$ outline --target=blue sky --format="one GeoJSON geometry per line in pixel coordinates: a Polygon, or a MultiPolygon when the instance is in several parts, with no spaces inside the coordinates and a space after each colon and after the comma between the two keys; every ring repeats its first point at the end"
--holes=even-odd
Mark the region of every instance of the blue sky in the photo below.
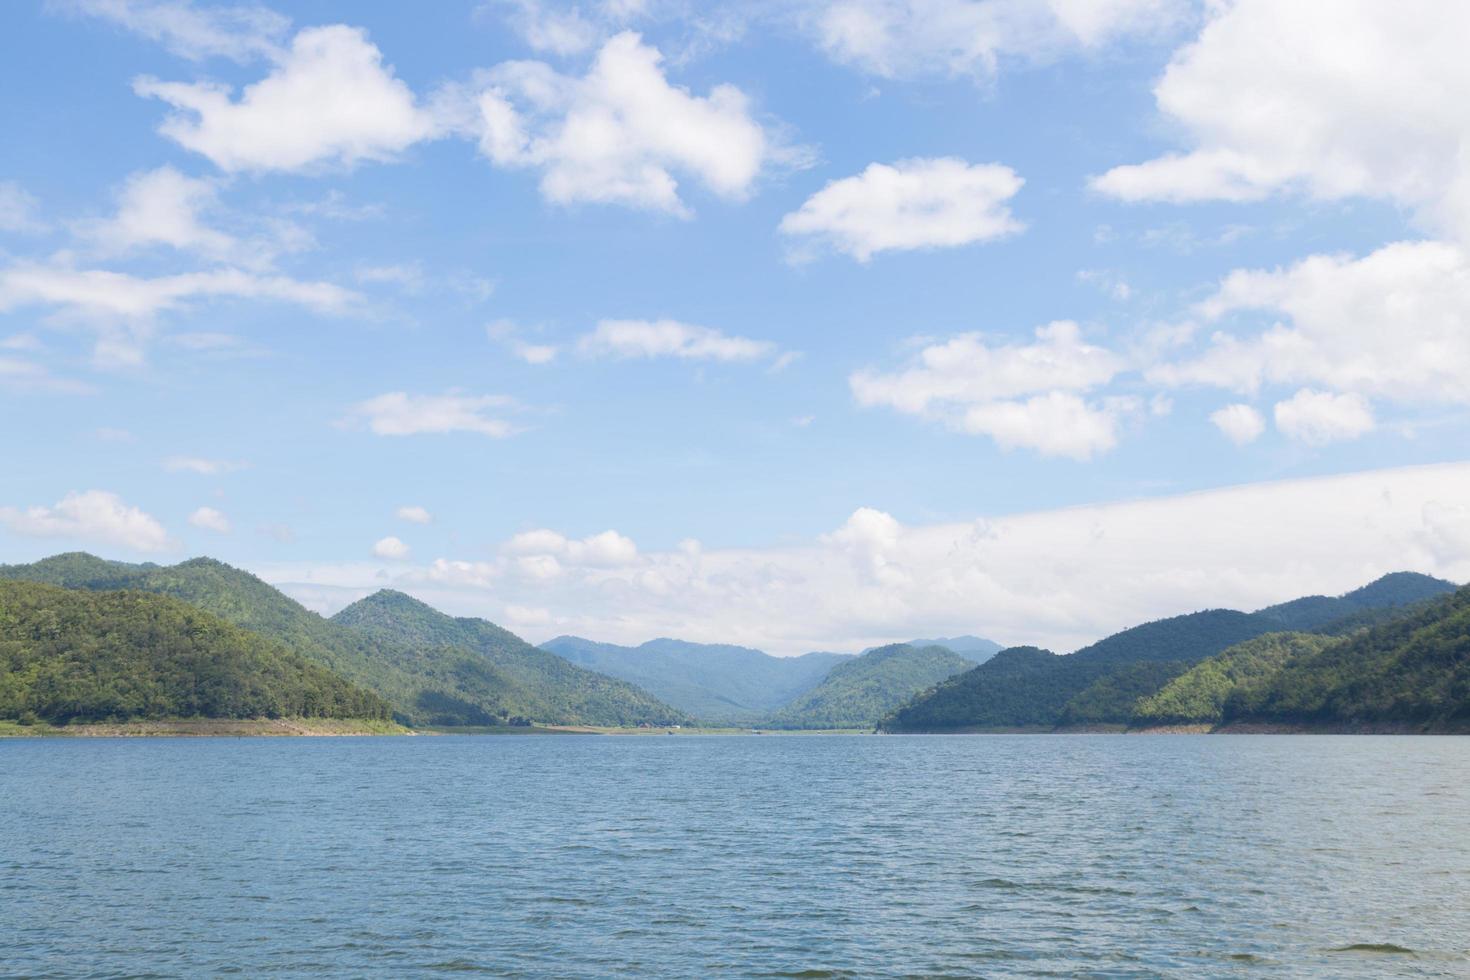
{"type": "Polygon", "coordinates": [[[1396,567],[1470,578],[1465,456],[1470,365],[1470,186],[1462,108],[1470,77],[1453,45],[1467,15],[1435,3],[1189,3],[1177,0],[820,0],[714,8],[661,0],[551,3],[209,5],[172,0],[60,0],[4,5],[0,168],[0,543],[15,562],[78,546],[116,557],[169,561],[203,552],[255,570],[324,612],[385,584],[541,639],[564,631],[626,641],[664,634],[745,642],[785,654],[935,633],[976,632],[1065,648],[1150,615],[1344,589],[1396,567]],[[1133,542],[1126,554],[1087,550],[1108,535],[1133,542]]]}

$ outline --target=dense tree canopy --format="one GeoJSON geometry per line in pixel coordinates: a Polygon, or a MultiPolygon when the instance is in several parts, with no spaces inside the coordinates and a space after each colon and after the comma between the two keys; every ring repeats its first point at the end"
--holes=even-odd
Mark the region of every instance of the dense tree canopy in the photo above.
{"type": "Polygon", "coordinates": [[[769,725],[784,728],[872,728],[887,714],[914,696],[955,675],[973,668],[972,661],[948,649],[936,646],[917,648],[904,644],[896,644],[872,650],[856,658],[839,663],[816,688],[799,696],[773,716],[769,725]]]}

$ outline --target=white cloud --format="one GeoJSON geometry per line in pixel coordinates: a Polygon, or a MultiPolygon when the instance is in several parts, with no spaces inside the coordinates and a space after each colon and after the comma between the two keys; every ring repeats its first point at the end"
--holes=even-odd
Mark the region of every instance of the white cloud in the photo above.
{"type": "Polygon", "coordinates": [[[356,294],[330,283],[297,280],[282,276],[258,275],[236,269],[223,269],[146,278],[102,269],[78,269],[65,266],[20,262],[0,269],[0,312],[31,305],[49,306],[82,316],[117,319],[143,319],[184,307],[190,300],[214,298],[268,299],[301,305],[323,313],[342,313],[360,300],[356,294]]]}
{"type": "Polygon", "coordinates": [[[163,468],[170,472],[184,472],[208,476],[221,475],[247,468],[248,464],[241,461],[185,456],[169,456],[163,462],[163,468]]]}
{"type": "Polygon", "coordinates": [[[516,357],[529,364],[536,365],[543,365],[553,362],[561,351],[556,345],[543,345],[531,344],[520,341],[511,341],[511,351],[516,357]]]}
{"type": "Polygon", "coordinates": [[[1079,394],[1109,383],[1126,365],[1113,351],[1084,342],[1077,323],[1058,321],[1036,329],[1034,343],[991,345],[984,334],[968,333],[924,347],[907,368],[888,373],[865,369],[853,373],[848,382],[859,405],[889,407],[901,412],[941,421],[960,431],[990,436],[1003,448],[1028,447],[1044,455],[1086,459],[1115,447],[1120,420],[1141,408],[1134,398],[1108,398],[1090,403],[1079,394]]]}
{"type": "Polygon", "coordinates": [[[377,541],[372,548],[372,554],[376,557],[396,561],[406,560],[410,554],[410,547],[397,537],[387,536],[377,541]]]}
{"type": "Polygon", "coordinates": [[[223,513],[216,509],[207,506],[203,506],[196,509],[189,517],[188,522],[194,526],[219,533],[229,533],[231,529],[231,523],[223,513]]]}
{"type": "Polygon", "coordinates": [[[516,558],[523,569],[528,569],[536,577],[550,578],[560,573],[562,565],[594,567],[615,567],[630,564],[638,558],[635,541],[611,529],[579,540],[571,539],[557,532],[546,529],[538,529],[516,535],[502,546],[502,553],[516,558]]]}
{"type": "Polygon", "coordinates": [[[154,518],[137,507],[129,506],[115,493],[97,490],[82,492],[72,491],[52,507],[34,506],[23,510],[13,507],[0,507],[0,521],[16,533],[40,537],[63,537],[124,547],[140,551],[153,552],[168,550],[174,545],[162,525],[154,518]]]}
{"type": "Polygon", "coordinates": [[[747,361],[763,359],[776,353],[776,346],[770,342],[729,335],[712,328],[663,319],[657,321],[635,320],[601,320],[593,331],[579,339],[577,350],[587,356],[609,356],[621,358],[646,358],[669,357],[692,360],[747,361]]]}
{"type": "Polygon", "coordinates": [[[290,26],[289,19],[263,6],[247,5],[196,7],[187,0],[50,0],[52,6],[63,11],[104,19],[167,47],[172,53],[193,60],[219,56],[240,62],[278,54],[280,41],[290,26]]]}
{"type": "Polygon", "coordinates": [[[348,420],[365,423],[374,434],[394,436],[471,432],[502,439],[517,431],[511,423],[487,414],[493,410],[514,407],[514,399],[498,395],[468,395],[452,392],[442,395],[417,395],[404,392],[391,392],[358,403],[350,411],[348,420]]]}
{"type": "Polygon", "coordinates": [[[395,514],[399,519],[413,524],[426,525],[432,522],[432,516],[426,508],[416,505],[405,505],[397,508],[395,514]]]}
{"type": "Polygon", "coordinates": [[[932,74],[985,78],[995,73],[1003,59],[1041,61],[1073,51],[1094,49],[1126,34],[1154,34],[1172,27],[1186,5],[1178,0],[831,0],[820,4],[812,25],[819,43],[836,60],[888,78],[932,74]]]}
{"type": "Polygon", "coordinates": [[[1209,416],[1210,420],[1229,440],[1237,445],[1245,445],[1254,441],[1264,432],[1265,422],[1260,413],[1249,404],[1238,403],[1225,406],[1215,411],[1209,416]]]}
{"type": "Polygon", "coordinates": [[[813,243],[849,254],[861,262],[868,262],[876,252],[960,246],[1001,238],[1021,231],[1024,226],[1012,216],[1007,204],[1025,182],[1010,168],[999,164],[969,164],[957,158],[915,159],[888,164],[872,163],[861,174],[830,182],[795,211],[784,216],[778,228],[784,235],[809,238],[813,243]]]}
{"type": "Polygon", "coordinates": [[[1374,0],[1241,0],[1207,5],[1212,15],[1195,41],[1179,50],[1154,89],[1159,109],[1186,134],[1187,149],[1140,164],[1117,167],[1093,181],[1098,189],[1125,200],[1256,200],[1277,192],[1299,192],[1322,200],[1359,196],[1386,199],[1417,211],[1428,226],[1470,238],[1470,119],[1463,110],[1470,74],[1460,41],[1470,34],[1470,5],[1427,0],[1384,3],[1374,0]]]}
{"type": "Polygon", "coordinates": [[[629,31],[609,39],[599,51],[586,77],[563,76],[541,61],[507,62],[486,73],[476,107],[479,148],[497,166],[540,169],[542,196],[558,205],[585,202],[615,203],[685,215],[689,213],[679,194],[676,175],[692,177],[721,198],[742,199],[766,166],[789,155],[753,120],[746,95],[732,85],[722,84],[703,97],[669,84],[662,70],[660,53],[629,31]]]}
{"type": "Polygon", "coordinates": [[[1470,404],[1470,331],[1464,326],[1470,311],[1470,255],[1454,245],[1432,242],[1403,242],[1388,245],[1362,258],[1338,255],[1314,255],[1282,270],[1235,270],[1197,310],[1206,322],[1238,324],[1246,329],[1218,329],[1200,354],[1157,366],[1149,375],[1163,384],[1205,384],[1251,393],[1268,384],[1308,385],[1404,402],[1470,404]]]}
{"type": "Polygon", "coordinates": [[[119,253],[143,246],[160,244],[184,251],[196,251],[213,258],[225,258],[235,252],[240,244],[231,235],[201,223],[200,214],[216,205],[218,189],[213,182],[188,177],[171,167],[165,166],[151,171],[136,173],[129,177],[120,193],[117,213],[109,219],[86,223],[79,227],[79,234],[106,252],[119,253]]]}
{"type": "MultiPolygon", "coordinates": [[[[930,525],[908,525],[876,508],[863,509],[832,534],[795,547],[684,548],[638,553],[635,561],[612,567],[575,567],[559,561],[560,573],[543,579],[519,573],[513,553],[482,562],[439,561],[398,569],[390,583],[456,614],[496,616],[509,604],[547,610],[552,620],[529,631],[535,640],[566,632],[627,644],[661,636],[744,644],[786,655],[818,649],[858,650],[875,643],[919,635],[974,633],[1005,643],[1037,643],[1065,652],[1137,623],[1208,607],[1250,609],[1308,594],[1339,594],[1391,571],[1410,569],[1465,582],[1470,573],[1470,464],[1452,464],[1250,485],[1176,496],[930,525]]],[[[380,566],[365,564],[358,570],[293,565],[258,569],[270,582],[287,583],[290,590],[336,586],[343,603],[383,586],[380,566]]]]}
{"type": "Polygon", "coordinates": [[[1331,442],[1356,438],[1372,430],[1376,425],[1370,405],[1362,396],[1355,394],[1336,394],[1302,389],[1289,400],[1278,402],[1273,409],[1276,427],[1289,438],[1312,445],[1324,445],[1331,442]]]}
{"type": "Polygon", "coordinates": [[[37,199],[14,181],[0,181],[0,231],[23,233],[28,232],[37,232],[45,230],[45,224],[39,219],[37,199]]]}
{"type": "Polygon", "coordinates": [[[228,88],[217,84],[166,82],[147,77],[136,80],[133,87],[140,96],[159,98],[178,109],[161,124],[160,132],[186,148],[203,155],[224,171],[299,171],[391,159],[415,143],[437,135],[436,123],[416,102],[412,91],[383,64],[380,52],[361,30],[341,24],[304,29],[295,36],[289,49],[272,57],[273,69],[267,77],[246,87],[236,101],[228,88]]]}
{"type": "Polygon", "coordinates": [[[560,9],[549,7],[539,0],[501,0],[501,5],[511,8],[510,22],[533,50],[565,56],[582,53],[592,48],[599,39],[599,28],[586,18],[578,8],[560,9]]]}

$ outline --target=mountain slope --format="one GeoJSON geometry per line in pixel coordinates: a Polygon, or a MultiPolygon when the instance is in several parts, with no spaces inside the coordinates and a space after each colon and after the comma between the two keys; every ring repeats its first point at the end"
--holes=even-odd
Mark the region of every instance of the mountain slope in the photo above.
{"type": "Polygon", "coordinates": [[[301,717],[387,719],[391,709],[387,702],[274,642],[169,597],[134,591],[84,591],[31,582],[0,581],[0,718],[33,717],[54,723],[172,718],[264,718],[301,717]]]}
{"type": "MultiPolygon", "coordinates": [[[[983,663],[1004,648],[1003,645],[988,639],[971,635],[962,635],[953,637],[926,639],[915,639],[904,641],[904,645],[920,649],[933,646],[947,649],[962,656],[973,664],[983,663]]],[[[862,652],[866,654],[880,648],[870,647],[862,652]]]]}
{"type": "Polygon", "coordinates": [[[770,721],[770,726],[785,728],[870,728],[891,711],[923,691],[948,678],[971,668],[973,663],[952,650],[936,646],[917,648],[902,643],[874,649],[854,659],[837,664],[817,686],[799,696],[775,714],[770,721]]]}
{"type": "Polygon", "coordinates": [[[1361,620],[1364,613],[1402,608],[1454,592],[1456,587],[1453,583],[1420,573],[1398,572],[1385,575],[1369,584],[1337,597],[1309,596],[1261,609],[1256,613],[1278,622],[1281,628],[1290,631],[1314,631],[1340,620],[1361,620]]]}
{"type": "Polygon", "coordinates": [[[552,653],[533,646],[501,627],[482,619],[452,617],[401,592],[382,590],[341,610],[330,621],[372,638],[418,649],[456,648],[480,654],[509,685],[505,696],[518,706],[518,713],[538,720],[564,724],[621,725],[686,723],[691,719],[631,684],[577,666],[552,653]]]}
{"type": "Polygon", "coordinates": [[[1132,708],[1130,723],[1135,726],[1219,724],[1223,720],[1226,702],[1236,690],[1275,673],[1291,660],[1315,655],[1334,642],[1332,637],[1298,632],[1267,633],[1232,647],[1198,664],[1153,692],[1140,697],[1132,708]]]}
{"type": "Polygon", "coordinates": [[[919,697],[883,722],[885,730],[918,731],[954,729],[1048,729],[1061,724],[1125,724],[1134,699],[1151,684],[1162,684],[1192,664],[1270,628],[1270,621],[1229,610],[1208,610],[1144,624],[1115,634],[1065,657],[1032,648],[1013,648],[919,697]],[[1110,686],[1102,685],[1067,711],[1070,703],[1114,671],[1127,671],[1110,686]],[[1140,667],[1136,664],[1170,664],[1164,667],[1140,667]]]}
{"type": "Polygon", "coordinates": [[[779,658],[749,648],[665,639],[652,640],[634,648],[565,636],[543,643],[542,648],[580,666],[630,682],[646,690],[664,702],[703,720],[728,723],[751,723],[759,721],[820,682],[835,665],[852,658],[833,653],[810,653],[799,657],[779,658]]]}
{"type": "Polygon", "coordinates": [[[81,553],[69,553],[26,565],[0,566],[0,579],[25,579],[88,589],[130,588],[173,596],[227,621],[271,639],[390,701],[397,719],[411,725],[491,725],[513,720],[556,721],[526,714],[514,681],[500,672],[492,662],[476,652],[452,647],[410,646],[365,634],[320,617],[253,575],[209,558],[196,558],[173,566],[139,565],[106,561],[81,553]]]}
{"type": "Polygon", "coordinates": [[[1335,642],[1315,654],[1288,659],[1279,670],[1235,688],[1224,707],[1224,721],[1314,725],[1408,725],[1430,730],[1470,730],[1470,587],[1413,610],[1405,616],[1335,642]]]}

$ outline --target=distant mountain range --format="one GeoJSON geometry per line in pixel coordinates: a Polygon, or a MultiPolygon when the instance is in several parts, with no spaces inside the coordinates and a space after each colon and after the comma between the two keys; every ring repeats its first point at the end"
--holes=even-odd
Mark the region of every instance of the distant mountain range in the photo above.
{"type": "MultiPolygon", "coordinates": [[[[1034,648],[1013,648],[923,694],[882,720],[881,727],[889,731],[1027,730],[1107,726],[1123,727],[1135,722],[1135,711],[1159,712],[1159,697],[1167,704],[1201,681],[1178,680],[1202,663],[1223,654],[1215,668],[1228,675],[1255,670],[1254,658],[1273,656],[1274,643],[1247,644],[1260,636],[1294,630],[1330,635],[1348,634],[1374,622],[1392,623],[1406,611],[1454,592],[1454,584],[1416,573],[1394,573],[1340,597],[1312,596],[1249,613],[1218,609],[1177,616],[1125,630],[1065,657],[1034,648]]],[[[1314,642],[1284,641],[1295,651],[1316,649],[1314,642]]]]}
{"type": "Polygon", "coordinates": [[[484,621],[454,621],[453,632],[432,632],[444,624],[422,612],[429,607],[401,602],[394,593],[336,621],[322,618],[251,574],[206,557],[167,566],[106,561],[84,553],[67,553],[27,565],[0,566],[0,579],[25,580],[90,591],[127,589],[167,595],[267,639],[388,701],[397,720],[417,726],[528,723],[610,725],[688,722],[688,716],[625,684],[563,666],[554,658],[484,621]],[[399,627],[391,623],[395,612],[406,622],[399,627]]]}
{"type": "Polygon", "coordinates": [[[562,636],[538,649],[487,620],[449,616],[401,592],[383,589],[324,619],[249,573],[204,557],[169,566],[108,561],[71,552],[27,565],[0,566],[0,720],[111,721],[184,717],[392,719],[415,726],[563,725],[654,726],[695,723],[790,728],[873,728],[892,732],[1115,729],[1186,725],[1209,729],[1256,725],[1347,729],[1470,730],[1470,590],[1424,575],[1397,572],[1339,597],[1309,596],[1249,613],[1215,608],[1132,627],[1064,657],[1033,647],[1006,648],[973,636],[883,646],[852,656],[827,652],[780,659],[749,648],[659,639],[633,648],[562,636]]]}

